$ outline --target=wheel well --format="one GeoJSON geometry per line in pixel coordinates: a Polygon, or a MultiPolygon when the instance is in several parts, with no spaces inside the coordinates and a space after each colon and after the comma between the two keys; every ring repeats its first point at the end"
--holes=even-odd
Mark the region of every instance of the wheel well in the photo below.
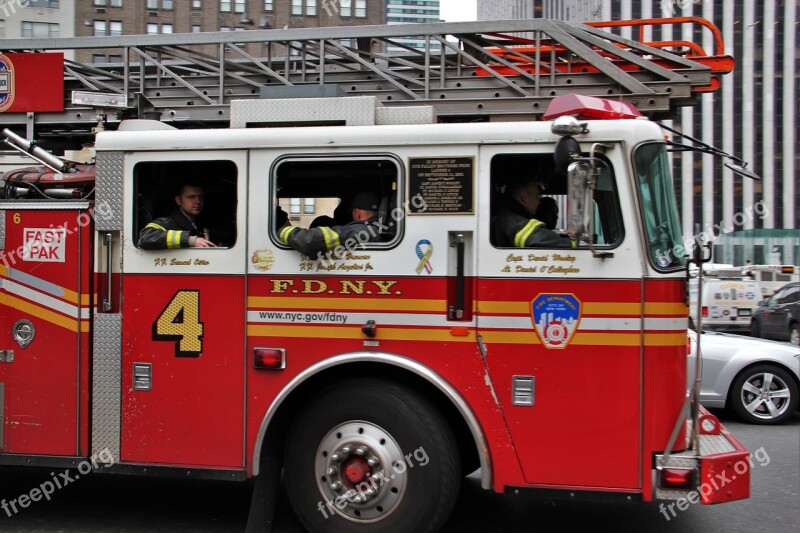
{"type": "MultiPolygon", "coordinates": [[[[728,406],[732,405],[733,383],[746,371],[756,366],[765,365],[769,365],[777,367],[785,371],[790,377],[800,391],[800,381],[792,370],[782,363],[774,361],[756,361],[746,366],[736,373],[736,374],[731,381],[726,396],[726,405],[728,406]]],[[[800,410],[800,403],[798,406],[800,410]]]]}
{"type": "Polygon", "coordinates": [[[283,402],[270,422],[261,450],[261,464],[269,458],[278,460],[282,463],[283,446],[292,420],[314,396],[329,385],[347,379],[358,379],[371,380],[382,378],[407,387],[424,397],[437,409],[448,422],[459,449],[463,474],[467,475],[480,467],[480,460],[475,440],[464,418],[453,403],[434,385],[420,376],[408,370],[393,365],[370,362],[352,362],[329,368],[310,377],[296,387],[283,402]]]}

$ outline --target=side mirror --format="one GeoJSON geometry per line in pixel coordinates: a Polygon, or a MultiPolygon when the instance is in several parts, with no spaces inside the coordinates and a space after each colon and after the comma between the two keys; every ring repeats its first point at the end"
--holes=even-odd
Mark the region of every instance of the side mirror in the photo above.
{"type": "Polygon", "coordinates": [[[582,161],[569,164],[567,172],[568,180],[567,219],[568,231],[578,240],[588,233],[592,211],[590,182],[591,174],[591,168],[588,163],[582,161]]]}

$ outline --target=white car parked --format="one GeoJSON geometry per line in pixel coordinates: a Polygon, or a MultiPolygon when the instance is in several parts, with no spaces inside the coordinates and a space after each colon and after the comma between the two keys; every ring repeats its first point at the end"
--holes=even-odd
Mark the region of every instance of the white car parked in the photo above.
{"type": "MultiPolygon", "coordinates": [[[[732,334],[704,331],[701,338],[702,361],[701,404],[710,408],[732,407],[739,417],[747,422],[755,424],[779,424],[791,416],[798,407],[800,396],[800,347],[788,343],[769,341],[732,334]]],[[[691,348],[688,365],[688,388],[693,388],[697,332],[689,329],[691,348]]]]}

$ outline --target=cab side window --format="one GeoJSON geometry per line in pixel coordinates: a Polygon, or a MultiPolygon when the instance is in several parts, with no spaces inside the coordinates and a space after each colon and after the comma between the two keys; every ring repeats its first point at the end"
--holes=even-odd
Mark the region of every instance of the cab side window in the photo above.
{"type": "MultiPolygon", "coordinates": [[[[491,164],[491,196],[490,203],[492,224],[491,243],[498,248],[513,247],[509,238],[504,238],[498,224],[508,223],[509,217],[503,217],[504,213],[511,211],[519,215],[520,219],[533,219],[543,224],[534,223],[534,231],[548,230],[557,234],[541,239],[544,244],[535,246],[543,248],[563,248],[563,239],[569,234],[567,177],[556,170],[552,154],[547,153],[531,154],[518,154],[499,154],[493,157],[491,164]],[[537,183],[539,187],[538,207],[531,213],[531,203],[524,196],[521,202],[515,197],[514,190],[520,180],[537,183]]],[[[624,235],[620,205],[614,177],[609,165],[601,166],[591,208],[593,243],[599,247],[614,247],[620,243],[624,235]]],[[[576,243],[577,247],[585,246],[585,243],[576,243]]]]}
{"type": "Polygon", "coordinates": [[[217,247],[231,248],[237,241],[236,212],[238,203],[237,192],[238,172],[234,162],[223,160],[211,161],[158,161],[137,163],[134,169],[133,242],[137,243],[137,237],[146,226],[165,217],[172,217],[179,209],[175,198],[185,186],[189,185],[202,192],[204,197],[202,207],[196,217],[197,225],[217,247]]]}
{"type": "Polygon", "coordinates": [[[271,221],[271,233],[276,242],[280,242],[277,236],[279,229],[286,224],[301,228],[344,226],[353,221],[351,209],[354,199],[360,194],[367,192],[376,198],[380,232],[379,238],[361,245],[365,248],[381,249],[393,246],[400,238],[404,224],[403,217],[396,216],[402,203],[401,178],[401,163],[391,156],[349,156],[340,158],[292,157],[283,159],[274,167],[272,187],[272,205],[275,215],[271,221]]]}

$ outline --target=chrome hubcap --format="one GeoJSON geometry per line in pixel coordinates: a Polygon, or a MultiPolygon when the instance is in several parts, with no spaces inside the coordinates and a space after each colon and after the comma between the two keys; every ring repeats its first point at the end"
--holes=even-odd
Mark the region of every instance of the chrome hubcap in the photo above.
{"type": "Polygon", "coordinates": [[[788,385],[777,375],[765,372],[751,376],[742,387],[741,396],[742,402],[746,409],[755,417],[766,420],[772,419],[781,415],[786,411],[790,403],[791,395],[788,385]]]}
{"type": "Polygon", "coordinates": [[[396,509],[403,497],[407,486],[406,467],[402,451],[393,437],[377,425],[362,421],[351,421],[336,426],[323,439],[317,451],[315,469],[318,487],[326,500],[320,503],[331,513],[336,513],[349,520],[361,522],[373,522],[384,518],[396,509]]]}

